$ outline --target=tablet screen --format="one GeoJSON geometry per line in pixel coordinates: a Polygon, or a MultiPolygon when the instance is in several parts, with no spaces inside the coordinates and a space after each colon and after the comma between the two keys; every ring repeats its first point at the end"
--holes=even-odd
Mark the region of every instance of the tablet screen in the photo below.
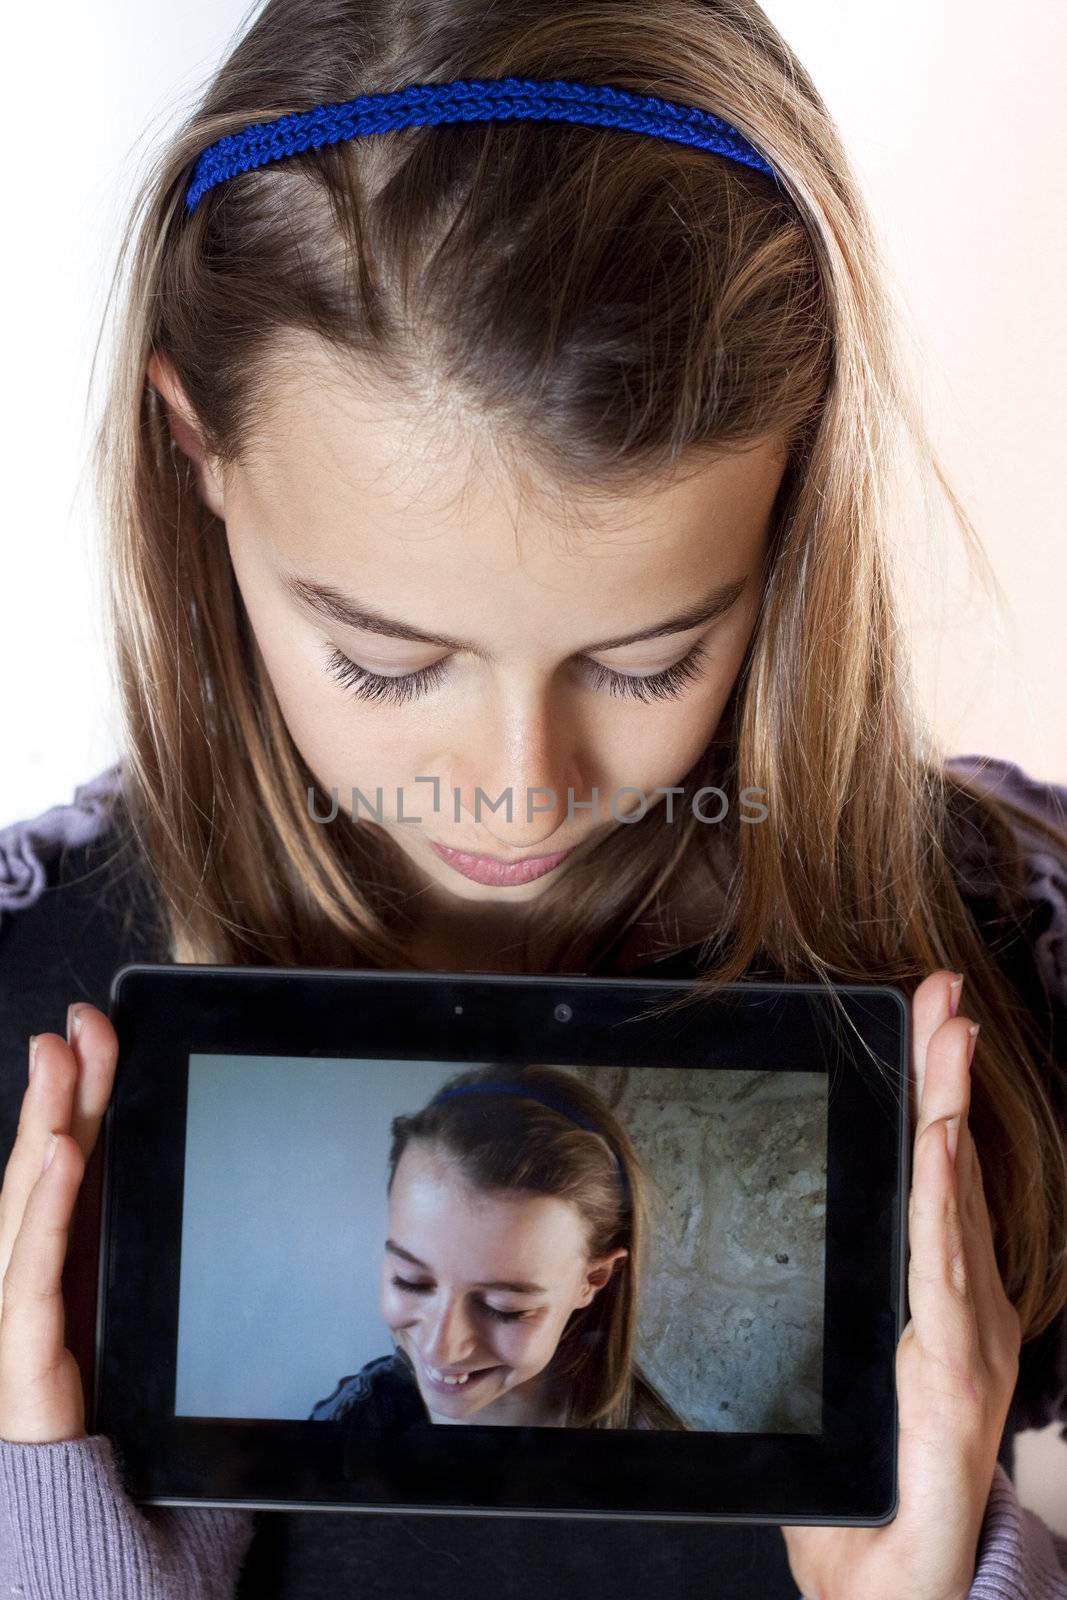
{"type": "MultiPolygon", "coordinates": [[[[827,1110],[827,1075],[817,1072],[557,1064],[545,1070],[562,1085],[577,1078],[624,1130],[636,1159],[645,1223],[639,1280],[622,1315],[623,1252],[588,1274],[590,1227],[578,1206],[550,1196],[552,1151],[539,1163],[527,1148],[494,1156],[524,1187],[491,1188],[434,1137],[408,1136],[389,1173],[397,1127],[421,1113],[458,1074],[455,1062],[192,1053],[189,1059],[174,1412],[177,1417],[343,1421],[347,1427],[402,1429],[427,1423],[578,1426],[561,1371],[585,1331],[633,1323],[632,1366],[638,1393],[628,1427],[750,1433],[820,1433],[822,1412],[827,1110]],[[613,1315],[593,1317],[614,1296],[613,1315]]],[[[453,1099],[453,1112],[486,1143],[524,1138],[506,1096],[453,1099]]],[[[600,1340],[601,1362],[610,1366],[617,1335],[600,1340]]]]}

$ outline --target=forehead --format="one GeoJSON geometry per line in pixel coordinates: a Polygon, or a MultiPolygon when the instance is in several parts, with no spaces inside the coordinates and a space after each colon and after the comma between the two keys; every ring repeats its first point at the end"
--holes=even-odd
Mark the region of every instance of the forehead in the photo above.
{"type": "MultiPolygon", "coordinates": [[[[785,459],[776,440],[683,468],[634,493],[583,493],[532,469],[515,446],[506,447],[456,397],[431,385],[413,398],[342,366],[311,340],[276,361],[257,418],[256,433],[227,481],[227,495],[248,505],[249,520],[280,564],[299,563],[321,581],[346,584],[380,603],[424,585],[428,602],[442,581],[455,593],[465,584],[503,587],[517,580],[553,603],[592,582],[609,610],[641,590],[643,620],[658,598],[672,600],[688,588],[740,577],[759,552],[785,459]]],[[[586,590],[580,616],[589,616],[586,590]]]]}
{"type": "Polygon", "coordinates": [[[455,1166],[424,1140],[413,1139],[399,1160],[389,1199],[389,1236],[436,1271],[474,1280],[523,1277],[544,1283],[572,1261],[584,1244],[585,1228],[576,1206],[557,1197],[519,1192],[485,1192],[472,1189],[455,1166]]]}

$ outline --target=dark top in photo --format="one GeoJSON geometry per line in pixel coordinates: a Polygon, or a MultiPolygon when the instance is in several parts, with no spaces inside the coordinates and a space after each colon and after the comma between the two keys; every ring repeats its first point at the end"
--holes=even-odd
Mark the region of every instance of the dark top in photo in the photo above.
{"type": "Polygon", "coordinates": [[[395,1430],[417,1425],[431,1425],[429,1414],[422,1399],[412,1367],[402,1352],[395,1350],[391,1354],[375,1358],[365,1364],[358,1373],[342,1377],[331,1394],[314,1405],[308,1420],[344,1422],[348,1426],[395,1430]]]}

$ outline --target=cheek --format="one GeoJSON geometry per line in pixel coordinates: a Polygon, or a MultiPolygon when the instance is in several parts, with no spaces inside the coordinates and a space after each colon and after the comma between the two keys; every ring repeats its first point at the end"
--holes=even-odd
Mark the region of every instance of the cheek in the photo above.
{"type": "Polygon", "coordinates": [[[435,770],[425,765],[434,746],[417,715],[406,708],[366,704],[352,696],[332,678],[325,665],[325,648],[320,659],[315,638],[294,652],[281,649],[275,662],[267,661],[272,685],[291,739],[323,789],[323,804],[330,804],[335,790],[338,808],[349,814],[353,806],[353,788],[362,792],[357,798],[359,819],[375,820],[380,806],[382,821],[395,821],[398,815],[397,791],[405,792],[404,816],[416,815],[430,792],[426,785],[412,785],[412,774],[435,770]]]}
{"type": "Polygon", "coordinates": [[[278,594],[254,553],[253,542],[227,524],[231,559],[259,652],[287,728],[299,752],[327,794],[336,787],[339,807],[350,810],[352,786],[362,789],[367,801],[360,803],[363,817],[377,804],[376,789],[381,785],[384,814],[394,814],[396,784],[410,783],[411,773],[422,772],[422,753],[428,743],[417,716],[392,706],[368,704],[352,696],[331,674],[326,665],[334,640],[296,613],[286,598],[278,594]]]}
{"type": "Polygon", "coordinates": [[[519,1370],[526,1368],[540,1368],[550,1359],[558,1341],[558,1333],[555,1323],[544,1320],[533,1326],[513,1325],[495,1336],[493,1342],[503,1361],[519,1370]]]}
{"type": "MultiPolygon", "coordinates": [[[[643,708],[639,721],[632,716],[623,724],[603,729],[600,743],[607,756],[605,766],[611,775],[608,790],[640,789],[649,794],[649,808],[663,799],[650,793],[657,787],[675,785],[701,755],[717,728],[731,686],[727,685],[721,690],[696,687],[686,705],[658,702],[643,708]]],[[[622,792],[616,803],[621,813],[638,807],[638,796],[622,792]]],[[[610,817],[610,802],[601,799],[602,816],[610,817]]]]}
{"type": "Polygon", "coordinates": [[[280,595],[257,555],[254,538],[241,530],[238,516],[226,525],[230,556],[255,640],[285,723],[296,747],[328,796],[336,788],[338,806],[350,811],[352,787],[362,789],[366,797],[359,814],[365,818],[377,804],[376,788],[382,787],[383,815],[390,819],[396,814],[396,785],[410,784],[412,774],[427,770],[423,763],[433,744],[428,729],[415,711],[359,701],[331,676],[326,664],[333,639],[296,612],[285,596],[280,595]]]}
{"type": "MultiPolygon", "coordinates": [[[[746,617],[733,629],[708,641],[701,679],[690,686],[679,700],[654,701],[634,712],[626,701],[621,703],[627,715],[621,718],[618,706],[609,701],[604,710],[600,737],[601,749],[608,751],[616,787],[631,785],[647,790],[676,783],[696,762],[715,733],[739,671],[751,633],[752,619],[746,617]]],[[[637,796],[623,797],[636,807],[637,796]]]]}
{"type": "Polygon", "coordinates": [[[417,1319],[417,1307],[409,1297],[405,1296],[386,1282],[380,1290],[379,1303],[379,1310],[383,1320],[389,1327],[394,1329],[410,1324],[417,1319]]]}

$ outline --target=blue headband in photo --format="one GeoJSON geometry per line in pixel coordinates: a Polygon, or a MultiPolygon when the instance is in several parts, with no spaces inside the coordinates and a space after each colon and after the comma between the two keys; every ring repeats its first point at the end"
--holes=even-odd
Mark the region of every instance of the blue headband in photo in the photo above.
{"type": "Polygon", "coordinates": [[[415,84],[389,93],[373,93],[251,125],[208,146],[198,155],[186,194],[186,210],[193,211],[203,194],[228,178],[292,155],[357,137],[413,126],[498,120],[545,120],[623,129],[686,144],[723,156],[776,178],[773,167],[739,130],[715,115],[692,106],[600,85],[557,79],[546,80],[507,77],[496,79],[459,79],[441,84],[415,84]]]}

